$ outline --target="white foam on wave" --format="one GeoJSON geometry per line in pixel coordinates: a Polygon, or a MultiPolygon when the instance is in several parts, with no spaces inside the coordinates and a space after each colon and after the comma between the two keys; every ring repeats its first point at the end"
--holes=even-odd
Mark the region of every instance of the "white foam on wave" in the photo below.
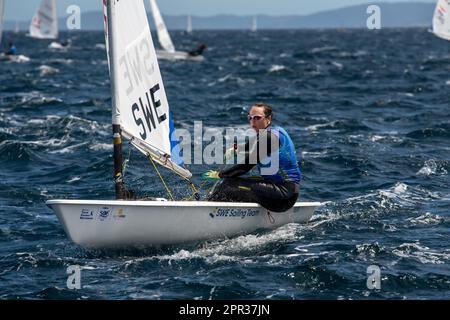
{"type": "Polygon", "coordinates": [[[273,65],[269,68],[268,72],[270,73],[274,73],[279,72],[284,70],[288,70],[286,69],[288,68],[283,65],[273,65]]]}
{"type": "Polygon", "coordinates": [[[445,218],[441,216],[428,212],[415,218],[410,218],[406,219],[409,223],[415,226],[424,225],[436,225],[445,222],[445,218]]]}
{"type": "Polygon", "coordinates": [[[218,79],[217,81],[222,83],[223,82],[227,81],[227,80],[232,78],[232,74],[227,74],[227,75],[218,79]]]}
{"type": "Polygon", "coordinates": [[[297,246],[293,249],[299,253],[295,254],[291,254],[287,256],[289,258],[297,256],[318,256],[325,255],[330,256],[328,255],[333,254],[336,252],[325,251],[321,249],[316,252],[310,252],[312,248],[317,247],[321,247],[328,244],[332,244],[331,240],[330,242],[316,242],[297,245],[297,246]]]}
{"type": "Polygon", "coordinates": [[[256,234],[245,235],[229,239],[210,242],[205,244],[200,248],[194,249],[191,251],[183,249],[172,254],[141,258],[129,260],[124,263],[126,268],[137,263],[141,263],[145,261],[156,259],[161,261],[165,261],[169,264],[180,261],[196,259],[201,259],[209,264],[213,264],[224,261],[237,261],[247,264],[255,263],[263,260],[272,265],[281,264],[287,256],[278,255],[276,258],[273,254],[267,255],[258,255],[254,256],[254,252],[262,250],[266,247],[275,243],[296,241],[303,237],[298,235],[299,231],[303,226],[296,224],[288,224],[272,231],[258,235],[256,234]]]}
{"type": "Polygon", "coordinates": [[[330,122],[321,124],[311,125],[306,127],[305,130],[313,132],[315,132],[322,128],[327,127],[334,127],[336,125],[337,121],[334,121],[330,122]]]}
{"type": "Polygon", "coordinates": [[[57,139],[51,138],[53,139],[39,140],[34,141],[18,140],[3,140],[0,144],[15,143],[17,143],[23,145],[28,145],[45,146],[43,147],[52,146],[58,146],[62,145],[65,141],[58,139],[57,139]]]}
{"type": "Polygon", "coordinates": [[[59,58],[55,59],[51,59],[47,61],[44,62],[53,63],[58,63],[66,65],[70,65],[73,64],[74,60],[72,59],[68,59],[59,58]]]}
{"type": "Polygon", "coordinates": [[[320,47],[314,48],[310,50],[310,53],[314,54],[323,52],[332,51],[336,50],[337,48],[333,46],[323,46],[325,47],[320,47]]]}
{"type": "Polygon", "coordinates": [[[51,67],[51,66],[46,65],[42,65],[38,67],[39,73],[40,71],[40,76],[52,75],[60,72],[59,69],[51,67]]]}
{"type": "Polygon", "coordinates": [[[108,151],[113,149],[113,145],[111,144],[102,143],[98,143],[96,144],[90,145],[89,149],[97,151],[101,150],[108,151]]]}
{"type": "Polygon", "coordinates": [[[413,243],[404,243],[392,250],[392,253],[397,256],[402,258],[411,259],[415,260],[423,264],[447,264],[450,260],[450,250],[448,249],[439,252],[423,245],[422,246],[418,240],[417,242],[413,243]]]}
{"type": "Polygon", "coordinates": [[[83,146],[88,144],[88,142],[85,142],[81,143],[69,146],[62,149],[57,150],[49,151],[49,153],[54,154],[68,154],[73,153],[78,149],[83,146]]]}
{"type": "Polygon", "coordinates": [[[440,165],[433,159],[428,159],[430,160],[426,160],[423,166],[416,174],[419,175],[427,176],[434,175],[447,175],[448,171],[440,165]]]}
{"type": "Polygon", "coordinates": [[[302,157],[307,158],[319,158],[327,154],[328,152],[329,151],[314,152],[302,151],[302,157]]]}
{"type": "Polygon", "coordinates": [[[32,91],[26,93],[22,95],[21,100],[21,104],[24,105],[28,105],[26,104],[33,105],[38,105],[46,103],[55,102],[62,103],[63,101],[64,100],[54,97],[49,96],[45,96],[40,92],[36,91],[32,91]]]}
{"type": "Polygon", "coordinates": [[[70,129],[74,127],[78,130],[82,131],[83,133],[92,134],[92,132],[105,136],[109,135],[109,125],[107,124],[100,124],[96,121],[87,119],[72,115],[68,115],[70,116],[66,117],[69,121],[66,126],[66,127],[70,129]]]}
{"type": "Polygon", "coordinates": [[[70,183],[71,183],[81,180],[81,177],[77,176],[76,176],[74,177],[73,177],[65,182],[70,183]]]}
{"type": "Polygon", "coordinates": [[[385,137],[383,136],[378,135],[374,135],[369,138],[372,142],[374,142],[385,139],[385,137]]]}
{"type": "MultiPolygon", "coordinates": [[[[351,216],[355,216],[359,219],[375,219],[381,214],[389,214],[400,209],[404,210],[407,209],[416,210],[419,206],[436,199],[442,200],[442,196],[438,193],[429,191],[416,186],[412,187],[402,182],[397,182],[394,186],[384,189],[376,190],[360,196],[350,197],[344,200],[334,202],[330,202],[323,205],[320,210],[321,212],[314,215],[311,223],[317,220],[317,225],[327,222],[337,220],[351,216]]],[[[389,224],[383,224],[383,229],[391,229],[386,231],[392,231],[392,226],[389,224]]]]}
{"type": "Polygon", "coordinates": [[[341,63],[339,63],[337,62],[333,61],[330,63],[338,69],[343,69],[344,67],[345,66],[341,63]]]}
{"type": "Polygon", "coordinates": [[[218,83],[231,82],[235,82],[239,85],[243,85],[252,84],[256,82],[256,80],[254,79],[244,79],[240,77],[233,76],[233,74],[228,74],[224,76],[215,81],[208,83],[208,86],[214,86],[218,83]]]}

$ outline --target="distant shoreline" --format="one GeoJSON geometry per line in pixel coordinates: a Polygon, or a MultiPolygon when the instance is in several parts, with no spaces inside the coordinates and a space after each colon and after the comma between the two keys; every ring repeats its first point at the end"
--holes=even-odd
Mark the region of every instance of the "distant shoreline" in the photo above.
{"type": "MultiPolygon", "coordinates": [[[[352,6],[306,15],[271,16],[267,15],[258,15],[258,30],[337,29],[343,28],[350,29],[366,28],[368,4],[352,6]]],[[[381,28],[431,27],[432,18],[435,7],[435,3],[410,2],[408,3],[378,3],[381,11],[381,28]]],[[[198,16],[192,15],[192,22],[194,31],[199,30],[250,30],[252,23],[253,15],[230,15],[198,16]]],[[[87,31],[98,31],[103,30],[103,24],[102,11],[89,11],[81,15],[81,29],[87,31]]],[[[169,30],[186,30],[187,22],[187,15],[176,16],[166,15],[164,17],[169,30]]],[[[4,30],[14,30],[17,21],[12,21],[5,17],[4,30]]],[[[30,21],[18,21],[20,30],[28,30],[30,21]]],[[[58,20],[61,31],[67,30],[64,16],[58,20]]],[[[153,20],[149,14],[150,27],[154,29],[153,20]]]]}

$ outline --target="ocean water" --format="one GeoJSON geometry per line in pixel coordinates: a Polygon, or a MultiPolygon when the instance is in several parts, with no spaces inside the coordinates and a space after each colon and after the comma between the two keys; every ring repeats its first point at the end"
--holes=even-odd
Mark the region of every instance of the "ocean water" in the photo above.
{"type": "MultiPolygon", "coordinates": [[[[7,299],[442,299],[450,299],[450,44],[433,36],[424,29],[394,29],[375,32],[362,30],[259,31],[197,31],[190,35],[180,32],[172,32],[176,49],[187,50],[204,41],[208,46],[203,63],[160,61],[160,67],[176,127],[192,130],[195,120],[208,127],[245,126],[248,107],[258,100],[272,104],[275,110],[275,121],[289,132],[297,148],[302,171],[301,200],[324,202],[310,222],[304,225],[291,224],[272,231],[194,244],[130,250],[85,250],[70,242],[53,212],[45,204],[46,200],[57,198],[82,199],[114,199],[112,150],[110,85],[102,32],[63,33],[63,37],[73,39],[69,50],[48,50],[49,43],[6,32],[3,45],[12,37],[20,53],[32,58],[28,63],[0,63],[0,299],[7,299]],[[66,268],[71,265],[82,266],[81,290],[68,290],[66,268]],[[368,267],[373,265],[380,267],[382,288],[373,291],[367,287],[368,267]]],[[[127,183],[141,194],[166,197],[164,189],[145,158],[125,145],[125,154],[129,159],[126,175],[127,183]]],[[[164,175],[178,197],[186,196],[189,189],[164,170],[164,175]]],[[[200,174],[214,166],[191,165],[195,182],[200,183],[200,174]]]]}

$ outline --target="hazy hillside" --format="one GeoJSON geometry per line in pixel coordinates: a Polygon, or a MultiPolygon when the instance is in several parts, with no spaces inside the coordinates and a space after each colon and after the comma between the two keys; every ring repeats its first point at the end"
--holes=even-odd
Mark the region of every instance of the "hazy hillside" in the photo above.
{"type": "MultiPolygon", "coordinates": [[[[258,16],[258,29],[286,29],[309,28],[365,28],[368,15],[366,12],[368,5],[359,5],[302,16],[258,16]]],[[[395,3],[391,4],[383,3],[379,4],[381,11],[382,27],[399,27],[430,26],[435,4],[416,2],[414,3],[395,3]]],[[[218,15],[216,16],[206,17],[192,16],[194,29],[250,29],[252,16],[218,15]]],[[[103,30],[102,12],[87,12],[82,15],[82,30],[103,30]]],[[[185,29],[187,22],[187,16],[164,16],[167,25],[169,29],[185,29]]],[[[16,22],[6,21],[5,26],[6,31],[14,28],[16,22]]],[[[59,20],[60,30],[66,30],[65,18],[59,20]]],[[[27,30],[29,22],[20,22],[20,30],[27,30]]],[[[153,21],[150,15],[149,20],[153,29],[153,21]]]]}

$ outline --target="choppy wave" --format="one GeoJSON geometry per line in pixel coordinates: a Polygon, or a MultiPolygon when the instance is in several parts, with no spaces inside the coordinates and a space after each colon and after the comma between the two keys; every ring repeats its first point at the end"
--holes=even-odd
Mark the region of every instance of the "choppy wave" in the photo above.
{"type": "MultiPolygon", "coordinates": [[[[422,29],[383,30],[375,34],[353,30],[261,31],[257,33],[220,31],[197,31],[194,39],[179,32],[171,32],[177,47],[194,47],[199,39],[208,44],[204,63],[162,62],[160,67],[175,126],[192,131],[194,121],[202,120],[204,128],[247,128],[247,110],[254,102],[267,102],[274,107],[274,122],[287,130],[297,148],[302,171],[300,201],[319,201],[323,203],[307,225],[290,224],[275,230],[196,244],[122,250],[88,250],[79,248],[69,240],[55,215],[45,204],[47,199],[63,198],[110,199],[114,198],[111,115],[111,94],[103,32],[71,32],[72,47],[64,51],[48,50],[48,41],[31,41],[23,35],[15,36],[15,44],[24,55],[31,57],[29,63],[0,63],[0,208],[0,241],[2,245],[0,299],[380,299],[442,299],[443,292],[449,292],[449,211],[450,191],[448,79],[442,67],[448,60],[448,45],[422,29]],[[79,264],[82,268],[82,290],[72,291],[66,288],[66,267],[79,264]],[[367,268],[370,264],[379,266],[382,274],[382,290],[375,292],[366,288],[367,268]],[[405,34],[414,35],[415,47],[405,34]]],[[[125,143],[123,153],[127,160],[126,185],[146,195],[165,195],[166,191],[144,157],[125,143]]],[[[184,197],[191,191],[168,172],[161,171],[176,197],[184,197]]],[[[215,166],[192,165],[193,181],[201,185],[200,175],[215,166]]]]}

